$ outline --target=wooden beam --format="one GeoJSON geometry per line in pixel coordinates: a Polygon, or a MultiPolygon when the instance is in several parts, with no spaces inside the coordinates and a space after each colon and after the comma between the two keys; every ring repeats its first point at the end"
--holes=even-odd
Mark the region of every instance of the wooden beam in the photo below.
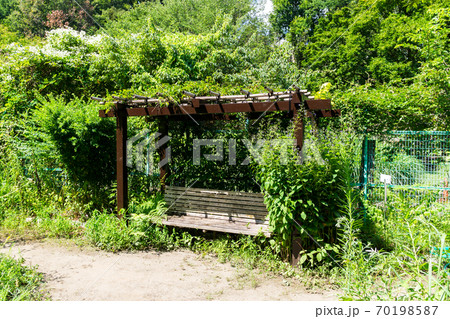
{"type": "Polygon", "coordinates": [[[216,121],[225,120],[223,121],[232,120],[236,120],[238,116],[231,114],[193,114],[189,116],[183,115],[175,115],[170,117],[170,121],[191,121],[192,118],[196,121],[216,121]]]}
{"type": "Polygon", "coordinates": [[[307,110],[307,116],[310,117],[315,116],[316,118],[329,117],[339,117],[341,113],[340,110],[333,110],[327,109],[325,110],[307,110]]]}
{"type": "MultiPolygon", "coordinates": [[[[289,101],[275,101],[273,102],[237,103],[215,104],[205,104],[195,107],[188,105],[161,107],[149,107],[127,108],[126,112],[128,116],[150,116],[154,117],[161,116],[167,116],[201,114],[215,114],[238,113],[247,113],[260,112],[289,111],[289,101]]],[[[114,110],[106,111],[100,109],[99,114],[100,117],[112,117],[116,116],[114,110]]],[[[293,104],[291,108],[295,108],[293,104]]]]}
{"type": "Polygon", "coordinates": [[[301,257],[301,252],[305,250],[302,246],[302,242],[300,233],[295,224],[293,224],[291,230],[292,228],[291,239],[291,249],[290,262],[292,266],[297,266],[299,262],[301,257]]]}
{"type": "MultiPolygon", "coordinates": [[[[198,121],[219,120],[229,120],[236,118],[228,113],[238,113],[243,112],[253,114],[260,114],[266,112],[274,112],[278,111],[289,112],[289,101],[282,101],[276,103],[272,102],[260,103],[235,103],[224,106],[219,104],[213,105],[204,105],[201,107],[195,108],[191,106],[173,107],[151,107],[127,108],[126,111],[127,116],[147,116],[150,118],[154,118],[162,116],[169,116],[170,121],[178,121],[189,120],[189,116],[198,121]]],[[[313,108],[308,110],[308,117],[314,113],[316,117],[337,117],[341,114],[340,110],[326,109],[320,109],[318,105],[312,104],[313,108]]],[[[99,117],[116,117],[116,111],[112,110],[108,111],[100,110],[99,117]]],[[[292,102],[292,110],[299,105],[292,102]]],[[[312,101],[306,101],[306,105],[312,101]]],[[[325,103],[321,105],[329,105],[325,103]]]]}
{"type": "MultiPolygon", "coordinates": [[[[238,119],[238,116],[234,114],[193,114],[189,116],[184,115],[180,115],[170,116],[169,121],[185,121],[189,122],[193,119],[198,122],[207,121],[227,121],[234,120],[238,119]]],[[[248,119],[257,119],[261,117],[262,112],[248,113],[248,119]]],[[[283,112],[279,117],[286,118],[292,118],[292,115],[290,115],[286,112],[283,112]]],[[[158,119],[160,117],[149,117],[148,120],[151,121],[158,119]]]]}
{"type": "Polygon", "coordinates": [[[330,109],[330,111],[332,107],[331,103],[331,100],[327,99],[320,99],[316,100],[307,100],[305,101],[307,109],[314,110],[319,110],[330,109]]]}

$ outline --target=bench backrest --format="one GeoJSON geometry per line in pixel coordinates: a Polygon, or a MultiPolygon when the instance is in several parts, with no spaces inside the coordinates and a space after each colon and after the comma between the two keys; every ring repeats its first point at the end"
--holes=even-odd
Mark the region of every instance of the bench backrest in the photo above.
{"type": "Polygon", "coordinates": [[[213,219],[219,219],[232,221],[238,223],[249,224],[247,223],[268,225],[268,212],[263,200],[263,195],[259,193],[252,193],[205,189],[180,187],[170,186],[166,186],[165,194],[165,198],[169,208],[167,213],[172,214],[192,216],[213,219]]]}

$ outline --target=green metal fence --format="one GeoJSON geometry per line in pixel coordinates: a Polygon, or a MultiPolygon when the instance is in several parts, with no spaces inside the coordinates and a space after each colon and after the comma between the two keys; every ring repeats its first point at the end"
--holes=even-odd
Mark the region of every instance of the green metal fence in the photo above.
{"type": "Polygon", "coordinates": [[[424,202],[448,202],[448,197],[450,174],[450,132],[444,131],[391,131],[375,138],[365,138],[363,143],[361,159],[361,166],[359,180],[359,185],[363,188],[366,198],[375,203],[383,202],[386,196],[388,200],[396,197],[404,197],[409,198],[411,202],[418,204],[424,202]],[[384,184],[380,179],[382,174],[391,177],[391,183],[384,184]]]}

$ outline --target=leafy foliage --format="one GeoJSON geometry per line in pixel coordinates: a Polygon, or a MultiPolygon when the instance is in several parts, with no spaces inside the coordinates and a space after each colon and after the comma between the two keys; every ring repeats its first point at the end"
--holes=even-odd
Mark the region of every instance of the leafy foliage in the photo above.
{"type": "MultiPolygon", "coordinates": [[[[343,195],[341,190],[343,177],[346,172],[342,165],[343,161],[350,162],[351,152],[347,153],[344,148],[359,145],[349,137],[339,136],[325,134],[318,140],[312,136],[305,143],[302,153],[302,162],[298,163],[298,155],[290,148],[287,156],[282,154],[282,149],[277,148],[272,145],[266,148],[264,153],[265,163],[256,169],[258,178],[265,195],[265,202],[268,208],[270,224],[274,231],[279,237],[286,250],[285,255],[289,251],[293,229],[297,229],[301,236],[304,248],[313,250],[317,248],[317,243],[326,243],[333,244],[337,239],[333,229],[339,214],[341,204],[339,200],[343,195]]],[[[321,261],[323,253],[316,256],[321,261]]],[[[330,251],[334,249],[328,245],[330,251]]]]}
{"type": "Polygon", "coordinates": [[[43,294],[40,288],[41,283],[43,279],[41,274],[38,273],[35,268],[28,267],[23,265],[24,261],[23,259],[16,260],[9,256],[0,253],[0,301],[24,301],[43,300],[43,294]]]}
{"type": "Polygon", "coordinates": [[[297,33],[310,34],[314,32],[315,25],[319,22],[321,18],[326,17],[329,13],[334,11],[338,8],[349,3],[349,0],[274,0],[273,2],[274,10],[270,17],[270,19],[276,33],[281,37],[283,37],[290,32],[291,29],[295,29],[297,33]]]}
{"type": "Polygon", "coordinates": [[[82,99],[75,98],[67,103],[61,98],[54,98],[50,95],[48,99],[41,99],[42,106],[35,112],[36,120],[41,126],[44,132],[48,134],[57,151],[63,165],[71,181],[82,188],[87,188],[95,197],[103,189],[108,187],[114,178],[113,164],[115,160],[114,138],[114,123],[98,117],[94,103],[85,103],[82,99]]]}
{"type": "Polygon", "coordinates": [[[93,31],[97,29],[96,19],[102,15],[122,9],[129,8],[138,2],[129,0],[84,0],[75,2],[71,0],[52,0],[48,1],[40,0],[0,0],[0,21],[6,24],[11,30],[19,33],[24,36],[38,36],[42,37],[45,36],[45,32],[56,28],[71,27],[79,30],[88,30],[93,31]]]}
{"type": "Polygon", "coordinates": [[[18,1],[16,0],[0,0],[0,21],[4,20],[7,16],[8,17],[11,12],[17,7],[18,1]]]}
{"type": "Polygon", "coordinates": [[[297,77],[301,86],[317,89],[326,81],[332,84],[330,95],[339,107],[343,109],[344,121],[348,121],[350,117],[355,128],[384,130],[388,128],[421,130],[426,128],[441,129],[447,127],[447,97],[449,78],[447,57],[449,45],[448,35],[449,25],[449,1],[299,1],[275,1],[275,10],[272,16],[272,25],[293,44],[298,67],[306,72],[312,72],[309,77],[297,77]],[[431,80],[437,73],[441,76],[439,81],[431,80]],[[384,118],[380,113],[386,114],[386,110],[390,116],[384,118]],[[430,65],[435,65],[435,71],[431,71],[430,65]]]}
{"type": "MultiPolygon", "coordinates": [[[[295,68],[290,55],[292,49],[286,44],[282,54],[268,55],[270,51],[264,41],[269,41],[265,31],[256,29],[257,24],[245,25],[238,30],[230,17],[225,17],[223,24],[217,26],[215,32],[197,36],[180,34],[162,33],[153,29],[115,39],[104,35],[91,35],[68,28],[53,30],[47,33],[47,39],[40,44],[25,46],[11,44],[4,47],[0,58],[2,62],[0,69],[0,110],[7,120],[2,131],[3,136],[19,141],[21,146],[16,153],[26,167],[26,172],[36,171],[29,184],[38,191],[44,189],[53,191],[63,207],[74,200],[93,204],[92,199],[96,199],[95,207],[111,204],[109,190],[114,173],[112,155],[113,121],[99,121],[97,109],[85,101],[85,96],[96,95],[104,96],[113,93],[124,96],[139,93],[151,96],[161,95],[172,100],[180,100],[184,89],[200,95],[209,94],[209,90],[219,91],[223,93],[238,93],[241,85],[254,91],[263,89],[259,78],[264,76],[264,82],[275,88],[287,85],[295,68]],[[63,169],[61,176],[67,175],[68,183],[62,184],[55,175],[49,176],[48,170],[63,169]],[[20,129],[16,129],[15,119],[21,119],[20,129]],[[102,158],[98,167],[89,164],[102,158]]],[[[156,179],[132,176],[130,185],[131,197],[148,195],[156,183],[156,179]],[[137,186],[143,182],[146,186],[137,186]]],[[[243,176],[241,170],[228,179],[204,180],[211,187],[240,187],[234,183],[243,176]]],[[[130,136],[147,126],[144,121],[132,120],[130,124],[130,136]]],[[[174,146],[183,150],[184,135],[174,134],[181,138],[173,140],[174,146]]],[[[217,128],[211,127],[211,131],[192,135],[213,137],[217,128]]],[[[185,172],[172,177],[187,180],[194,176],[187,176],[185,172]]],[[[231,129],[243,130],[245,118],[241,120],[239,126],[231,129]]],[[[224,176],[233,171],[228,167],[223,166],[224,176]]],[[[218,167],[208,164],[211,172],[218,167]]],[[[242,178],[248,185],[249,179],[242,178]]]]}
{"type": "Polygon", "coordinates": [[[250,19],[246,16],[252,9],[252,0],[246,0],[242,1],[234,0],[165,0],[163,1],[151,1],[143,2],[133,8],[133,9],[122,12],[106,23],[106,29],[116,34],[118,32],[122,33],[124,29],[133,32],[139,32],[144,29],[155,27],[160,30],[168,32],[178,32],[196,34],[206,34],[222,23],[228,16],[232,18],[233,24],[242,18],[250,19]]]}
{"type": "Polygon", "coordinates": [[[340,237],[344,250],[342,255],[345,277],[344,294],[344,300],[449,300],[450,296],[448,288],[448,274],[446,270],[449,261],[446,255],[448,224],[445,220],[448,213],[448,208],[435,202],[431,205],[425,203],[413,208],[409,203],[400,198],[396,198],[383,208],[366,203],[367,215],[365,221],[360,214],[355,214],[355,210],[348,210],[339,222],[340,230],[340,237]]]}

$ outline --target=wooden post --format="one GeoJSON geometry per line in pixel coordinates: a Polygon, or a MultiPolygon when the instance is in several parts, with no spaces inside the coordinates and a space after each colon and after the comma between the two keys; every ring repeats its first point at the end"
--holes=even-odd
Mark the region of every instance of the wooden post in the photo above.
{"type": "MultiPolygon", "coordinates": [[[[296,104],[293,111],[294,129],[294,136],[296,140],[296,144],[298,152],[299,152],[300,160],[303,161],[302,149],[304,142],[305,111],[302,99],[298,93],[294,98],[296,104]]],[[[297,229],[296,225],[292,225],[291,244],[291,252],[290,261],[292,266],[296,266],[298,264],[300,257],[300,253],[303,249],[301,243],[300,234],[297,229]]]]}
{"type": "Polygon", "coordinates": [[[116,150],[117,172],[117,207],[119,212],[123,209],[128,209],[128,181],[127,158],[126,146],[127,140],[127,120],[126,105],[118,103],[116,105],[117,109],[116,120],[116,150]]]}
{"type": "Polygon", "coordinates": [[[296,145],[299,152],[301,152],[303,146],[304,140],[304,111],[302,107],[300,109],[294,108],[293,114],[294,126],[295,124],[294,131],[294,136],[296,140],[296,145]]]}
{"type": "MultiPolygon", "coordinates": [[[[302,148],[304,143],[304,111],[303,107],[298,108],[300,109],[294,108],[293,117],[295,127],[294,128],[294,134],[296,141],[296,146],[300,157],[300,161],[304,161],[303,160],[302,148]]],[[[290,260],[292,266],[296,266],[300,258],[300,253],[303,249],[301,243],[300,234],[297,229],[296,225],[292,225],[291,246],[291,253],[290,260]]]]}
{"type": "MultiPolygon", "coordinates": [[[[161,187],[160,189],[163,194],[165,190],[166,179],[170,174],[170,168],[168,163],[164,165],[159,167],[160,171],[160,179],[161,187]]],[[[167,117],[164,117],[159,119],[158,124],[158,131],[161,135],[159,136],[159,140],[169,135],[168,126],[168,121],[167,117]]],[[[167,145],[159,145],[158,149],[158,153],[160,158],[160,162],[164,160],[168,154],[166,154],[167,145]]]]}

